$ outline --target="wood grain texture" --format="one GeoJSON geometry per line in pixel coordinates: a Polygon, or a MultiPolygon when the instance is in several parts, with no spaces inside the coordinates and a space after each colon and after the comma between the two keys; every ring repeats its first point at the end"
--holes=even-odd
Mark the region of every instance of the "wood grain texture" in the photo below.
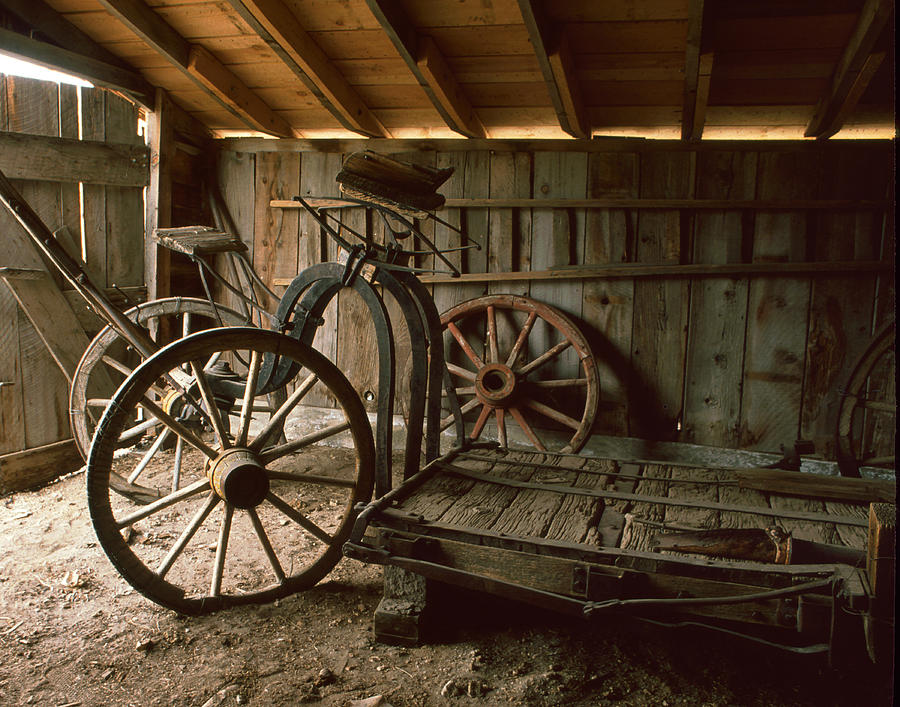
{"type": "MultiPolygon", "coordinates": [[[[588,329],[587,334],[598,362],[601,397],[600,410],[594,428],[597,433],[628,435],[629,431],[629,392],[633,382],[631,362],[634,281],[630,279],[601,279],[583,284],[582,316],[588,329]]],[[[634,256],[636,213],[623,209],[591,209],[586,214],[585,264],[610,265],[629,262],[634,256]]],[[[639,190],[639,160],[637,155],[624,153],[598,153],[589,155],[588,197],[637,197],[639,190]]]]}
{"type": "MultiPolygon", "coordinates": [[[[531,266],[533,270],[577,263],[583,257],[585,238],[585,214],[583,209],[536,209],[532,210],[532,247],[531,266]]],[[[584,197],[587,187],[587,156],[583,154],[554,153],[540,153],[534,155],[534,178],[533,193],[537,199],[560,197],[584,197]]],[[[532,298],[557,308],[578,320],[582,314],[582,285],[577,283],[567,286],[551,282],[534,282],[530,291],[532,298]]],[[[550,363],[541,367],[538,377],[542,379],[577,377],[580,362],[572,347],[558,356],[550,363]]],[[[532,360],[559,341],[558,334],[549,327],[538,323],[533,330],[531,341],[535,349],[528,354],[532,360]]]]}
{"type": "MultiPolygon", "coordinates": [[[[22,390],[21,369],[19,350],[17,303],[5,284],[0,284],[0,453],[14,452],[23,449],[25,445],[25,434],[23,409],[24,403],[22,390]]],[[[0,217],[0,227],[2,227],[2,217],[0,217]]]]}
{"type": "MultiPolygon", "coordinates": [[[[805,344],[807,336],[810,286],[808,281],[798,280],[779,281],[755,280],[750,282],[740,442],[744,448],[773,450],[783,445],[791,447],[798,434],[805,344]]],[[[788,155],[771,153],[759,155],[757,197],[768,198],[776,194],[796,199],[814,195],[821,165],[817,155],[788,155]]],[[[754,261],[798,261],[807,257],[807,214],[762,212],[757,214],[752,256],[754,261]]]]}
{"type": "MultiPolygon", "coordinates": [[[[674,439],[681,421],[686,337],[690,287],[686,282],[643,282],[635,282],[632,357],[635,372],[652,387],[647,393],[658,398],[659,414],[646,434],[655,439],[674,439]]],[[[688,251],[689,235],[678,211],[640,213],[635,254],[637,262],[680,263],[688,251]]],[[[692,195],[694,180],[694,158],[690,154],[674,155],[644,155],[641,161],[641,196],[683,197],[692,195]]],[[[632,412],[632,425],[637,423],[632,412]]]]}
{"type": "MultiPolygon", "coordinates": [[[[692,284],[690,295],[690,320],[685,378],[684,422],[681,439],[695,443],[731,447],[738,443],[738,431],[735,424],[740,414],[741,392],[748,284],[746,279],[707,278],[692,284]]],[[[755,153],[710,153],[698,154],[697,185],[698,196],[748,198],[754,195],[757,157],[755,153]]],[[[740,212],[724,211],[696,214],[692,262],[715,263],[741,262],[746,220],[740,212]]]]}

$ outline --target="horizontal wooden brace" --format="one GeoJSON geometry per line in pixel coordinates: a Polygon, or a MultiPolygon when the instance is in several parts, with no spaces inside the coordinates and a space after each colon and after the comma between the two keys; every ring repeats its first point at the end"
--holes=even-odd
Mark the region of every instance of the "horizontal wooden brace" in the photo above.
{"type": "Polygon", "coordinates": [[[757,263],[662,265],[630,264],[586,266],[577,266],[538,271],[486,273],[465,273],[457,278],[446,275],[422,275],[419,279],[426,284],[551,280],[578,279],[663,278],[733,277],[748,276],[773,277],[802,276],[867,275],[879,272],[888,272],[892,270],[892,264],[881,261],[836,262],[789,263],[757,263]]]}
{"type": "Polygon", "coordinates": [[[0,170],[10,179],[97,184],[120,186],[143,187],[149,183],[149,150],[145,147],[123,144],[115,144],[5,132],[0,132],[0,170]]]}
{"type": "MultiPolygon", "coordinates": [[[[607,199],[571,199],[495,198],[448,198],[443,205],[447,208],[571,208],[640,209],[739,210],[750,209],[763,211],[786,210],[881,210],[894,206],[882,200],[741,200],[719,199],[627,199],[623,198],[607,199]]],[[[269,206],[273,208],[303,208],[299,202],[288,200],[272,200],[269,206]]]]}
{"type": "MultiPolygon", "coordinates": [[[[747,276],[766,277],[787,277],[794,276],[817,277],[855,275],[862,276],[893,271],[892,264],[882,261],[836,261],[828,262],[704,264],[670,265],[629,264],[574,266],[547,270],[485,273],[464,273],[458,277],[447,275],[420,275],[419,280],[426,284],[498,282],[593,279],[737,277],[747,276]]],[[[277,286],[288,286],[294,278],[275,278],[272,283],[277,286]]]]}

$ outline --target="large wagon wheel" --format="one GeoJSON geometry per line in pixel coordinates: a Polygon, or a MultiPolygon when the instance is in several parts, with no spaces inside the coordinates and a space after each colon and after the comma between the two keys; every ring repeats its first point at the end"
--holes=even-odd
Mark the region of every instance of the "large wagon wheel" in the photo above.
{"type": "Polygon", "coordinates": [[[895,465],[896,398],[895,379],[895,348],[896,324],[892,321],[877,334],[856,364],[841,392],[841,398],[838,411],[835,438],[837,459],[841,475],[859,478],[861,466],[872,466],[893,469],[895,465]]]}
{"type": "MultiPolygon", "coordinates": [[[[83,458],[87,459],[92,437],[98,421],[118,385],[140,364],[142,357],[133,347],[129,346],[111,326],[105,326],[93,339],[83,354],[75,371],[70,392],[69,419],[75,443],[83,458]]],[[[167,342],[159,337],[179,338],[211,327],[243,325],[248,323],[246,317],[231,309],[219,305],[213,306],[208,300],[188,297],[173,297],[148,301],[128,310],[125,315],[149,331],[151,337],[161,345],[167,342]]],[[[122,444],[133,444],[147,432],[146,418],[135,419],[130,432],[122,433],[122,444]]]]}
{"type": "Polygon", "coordinates": [[[370,498],[373,484],[374,448],[369,422],[357,394],[337,368],[310,347],[282,334],[248,327],[229,327],[197,333],[167,346],[138,367],[118,391],[99,422],[87,467],[88,507],[99,542],[117,570],[138,591],[159,604],[183,613],[198,614],[233,605],[269,601],[312,586],[335,566],[355,518],[355,505],[370,498]],[[145,487],[156,488],[160,498],[142,506],[113,491],[118,479],[127,478],[146,456],[146,452],[119,449],[120,435],[130,426],[138,407],[185,443],[184,465],[175,485],[170,471],[175,451],[158,449],[141,477],[145,487]],[[260,363],[273,353],[295,364],[287,399],[269,419],[253,414],[253,400],[260,381],[260,363]],[[296,422],[296,407],[313,386],[324,386],[338,405],[331,417],[317,421],[314,432],[296,422]],[[216,363],[227,361],[238,377],[226,380],[217,375],[216,363]],[[343,445],[346,449],[315,447],[322,441],[343,445]],[[225,410],[239,420],[229,430],[225,410]]]}
{"type": "MultiPolygon", "coordinates": [[[[587,341],[571,320],[555,308],[528,298],[509,295],[492,295],[466,301],[445,312],[440,318],[444,329],[445,358],[464,416],[473,423],[465,429],[471,440],[480,439],[490,421],[496,425],[497,438],[501,446],[509,446],[511,427],[518,427],[524,435],[523,441],[542,451],[576,452],[583,446],[591,432],[599,400],[599,381],[595,361],[587,341]],[[549,433],[538,431],[557,428],[549,433]]],[[[448,416],[440,424],[444,430],[453,422],[448,416]]]]}

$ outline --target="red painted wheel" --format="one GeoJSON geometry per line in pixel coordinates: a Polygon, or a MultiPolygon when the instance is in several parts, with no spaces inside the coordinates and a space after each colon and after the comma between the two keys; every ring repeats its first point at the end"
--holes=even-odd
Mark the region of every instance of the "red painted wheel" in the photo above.
{"type": "MultiPolygon", "coordinates": [[[[585,337],[568,317],[555,308],[528,298],[510,295],[489,295],[464,302],[443,313],[445,358],[466,423],[466,435],[475,441],[491,430],[502,447],[524,443],[542,451],[577,452],[589,437],[599,402],[599,382],[595,360],[585,337]]],[[[441,428],[445,429],[453,423],[452,415],[442,419],[441,428]]]]}

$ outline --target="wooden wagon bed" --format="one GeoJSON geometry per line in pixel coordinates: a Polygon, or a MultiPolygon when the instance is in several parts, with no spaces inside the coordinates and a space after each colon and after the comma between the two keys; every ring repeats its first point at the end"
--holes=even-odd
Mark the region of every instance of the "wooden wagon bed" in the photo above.
{"type": "MultiPolygon", "coordinates": [[[[608,608],[641,606],[642,613],[687,614],[709,618],[723,626],[735,622],[768,632],[786,633],[790,641],[827,648],[831,623],[833,580],[838,577],[863,591],[869,508],[865,495],[892,494],[885,488],[860,487],[858,500],[846,501],[858,492],[838,479],[803,475],[806,486],[821,481],[821,498],[844,496],[845,500],[824,500],[761,490],[776,473],[792,484],[797,476],[769,470],[731,469],[679,461],[628,460],[542,453],[479,449],[439,458],[399,489],[373,503],[362,516],[376,534],[346,548],[348,555],[401,568],[416,575],[527,601],[572,614],[590,615],[608,608]],[[674,531],[763,529],[778,525],[796,540],[815,541],[856,558],[807,564],[779,564],[764,562],[667,551],[657,547],[661,537],[674,531]],[[703,598],[773,593],[758,600],[705,604],[703,598]],[[798,585],[811,586],[813,594],[789,594],[798,585]]],[[[376,630],[383,639],[415,639],[418,628],[407,619],[411,611],[401,609],[394,618],[376,615],[376,630]]],[[[385,599],[389,615],[415,582],[392,583],[387,579],[385,599]]]]}

